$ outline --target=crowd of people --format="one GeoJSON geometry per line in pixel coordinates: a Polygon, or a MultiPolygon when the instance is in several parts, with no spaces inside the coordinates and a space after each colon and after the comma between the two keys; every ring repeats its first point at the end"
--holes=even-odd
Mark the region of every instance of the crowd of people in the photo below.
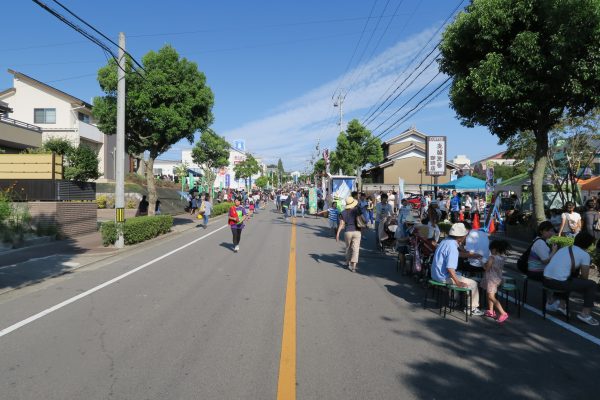
{"type": "MultiPolygon", "coordinates": [[[[503,323],[510,317],[496,297],[497,290],[503,283],[503,269],[509,247],[508,242],[496,239],[491,241],[488,233],[481,229],[472,229],[471,222],[485,210],[486,204],[479,196],[462,195],[453,191],[434,199],[424,195],[422,207],[414,207],[404,198],[397,205],[395,193],[380,193],[369,196],[363,193],[354,192],[343,202],[338,199],[326,199],[326,210],[318,213],[327,214],[329,227],[339,242],[342,234],[345,242],[345,264],[351,272],[357,272],[361,239],[366,229],[374,228],[377,247],[392,235],[394,246],[400,253],[407,252],[407,246],[415,246],[417,242],[413,238],[418,235],[431,251],[431,264],[427,278],[447,284],[470,289],[472,300],[472,310],[465,310],[472,315],[482,315],[503,323]],[[442,241],[439,223],[446,220],[452,224],[446,236],[442,241]],[[486,293],[486,304],[480,304],[479,287],[486,293]]],[[[587,250],[600,238],[600,214],[597,210],[595,200],[586,201],[583,217],[576,211],[573,203],[568,202],[558,218],[547,220],[539,225],[537,235],[527,252],[527,275],[529,279],[540,281],[550,294],[557,292],[556,299],[550,296],[545,310],[566,314],[565,297],[570,292],[578,292],[584,297],[583,307],[577,318],[588,325],[598,326],[598,321],[591,315],[598,284],[588,278],[592,260],[587,250]],[[573,237],[573,245],[558,249],[556,245],[551,246],[546,242],[553,236],[573,237]]]]}

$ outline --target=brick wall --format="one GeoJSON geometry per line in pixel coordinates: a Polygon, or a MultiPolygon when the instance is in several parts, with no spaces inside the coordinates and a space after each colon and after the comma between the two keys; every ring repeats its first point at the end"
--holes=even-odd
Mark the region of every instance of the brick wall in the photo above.
{"type": "Polygon", "coordinates": [[[78,235],[96,232],[97,228],[97,206],[96,202],[30,202],[28,204],[33,226],[46,225],[55,225],[62,236],[67,237],[75,237],[78,235]]]}

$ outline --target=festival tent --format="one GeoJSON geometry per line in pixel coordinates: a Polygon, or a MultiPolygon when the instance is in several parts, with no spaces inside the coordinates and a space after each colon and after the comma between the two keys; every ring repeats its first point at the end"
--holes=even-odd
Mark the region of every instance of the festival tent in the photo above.
{"type": "Polygon", "coordinates": [[[593,192],[600,192],[600,176],[596,176],[586,180],[579,180],[578,183],[581,189],[583,196],[587,198],[591,197],[593,192]]]}
{"type": "Polygon", "coordinates": [[[475,178],[471,176],[464,176],[453,181],[447,183],[436,185],[440,188],[445,188],[461,190],[474,190],[472,191],[481,190],[485,190],[486,186],[486,182],[482,180],[475,178]]]}
{"type": "Polygon", "coordinates": [[[495,191],[508,191],[513,192],[520,196],[522,193],[522,186],[531,186],[531,181],[530,177],[528,173],[523,173],[518,175],[517,175],[506,180],[500,183],[495,186],[495,191]]]}

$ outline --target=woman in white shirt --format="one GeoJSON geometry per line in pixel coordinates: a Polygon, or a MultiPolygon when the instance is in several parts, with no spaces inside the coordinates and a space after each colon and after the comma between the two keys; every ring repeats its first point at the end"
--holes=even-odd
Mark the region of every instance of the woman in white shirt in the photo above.
{"type": "MultiPolygon", "coordinates": [[[[578,319],[590,325],[596,326],[599,325],[598,321],[592,317],[591,310],[594,305],[594,301],[596,293],[596,283],[588,279],[591,261],[591,257],[586,251],[594,242],[594,238],[586,232],[581,232],[574,238],[574,246],[564,247],[557,251],[544,270],[543,284],[546,288],[567,291],[573,291],[581,293],[584,299],[582,312],[578,314],[578,319]],[[581,278],[573,276],[580,272],[581,278]]],[[[566,315],[565,298],[561,298],[557,311],[566,315]]]]}
{"type": "Polygon", "coordinates": [[[566,202],[566,211],[561,215],[561,219],[562,219],[558,234],[560,236],[575,237],[581,230],[581,218],[580,214],[574,211],[575,207],[574,203],[570,202],[566,202]]]}

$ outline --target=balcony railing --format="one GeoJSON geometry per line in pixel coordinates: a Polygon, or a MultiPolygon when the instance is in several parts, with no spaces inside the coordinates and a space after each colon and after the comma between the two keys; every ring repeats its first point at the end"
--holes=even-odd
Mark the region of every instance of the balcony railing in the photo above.
{"type": "Polygon", "coordinates": [[[41,133],[42,131],[40,127],[33,125],[17,120],[12,119],[7,117],[3,115],[0,115],[0,121],[11,125],[20,127],[41,133]]]}
{"type": "Polygon", "coordinates": [[[78,121],[78,129],[80,137],[99,143],[103,143],[104,139],[103,138],[103,133],[94,125],[86,123],[82,121],[78,121]]]}

